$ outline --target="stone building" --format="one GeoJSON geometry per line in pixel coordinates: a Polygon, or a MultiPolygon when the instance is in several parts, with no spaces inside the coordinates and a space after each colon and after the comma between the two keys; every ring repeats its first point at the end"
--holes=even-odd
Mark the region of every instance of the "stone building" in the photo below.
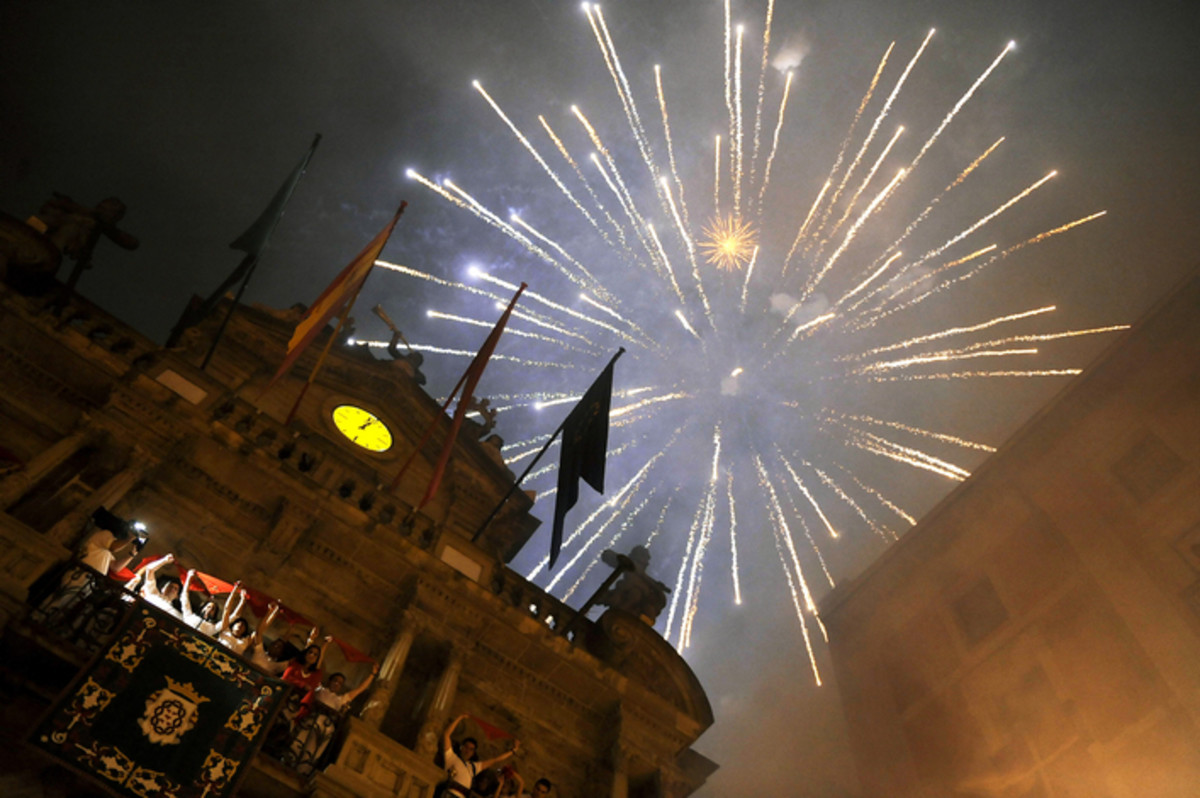
{"type": "MultiPolygon", "coordinates": [[[[557,795],[680,798],[695,791],[716,766],[689,748],[714,719],[705,693],[682,658],[644,622],[612,608],[596,621],[581,619],[562,635],[574,612],[505,566],[536,529],[531,499],[519,491],[476,541],[475,532],[513,480],[495,448],[463,432],[436,500],[414,516],[411,510],[426,488],[441,443],[436,437],[420,451],[410,472],[394,490],[388,484],[440,407],[418,384],[409,363],[375,357],[364,348],[336,345],[291,425],[282,423],[324,340],[318,340],[285,381],[264,393],[300,311],[239,308],[207,369],[198,368],[218,322],[213,318],[184,336],[178,349],[161,348],[81,297],[72,297],[59,316],[45,310],[44,299],[24,296],[0,284],[0,605],[7,643],[38,644],[25,621],[28,589],[48,568],[72,555],[100,506],[147,525],[150,553],[174,552],[179,562],[268,594],[382,664],[380,676],[361,713],[349,720],[337,759],[309,783],[261,756],[240,789],[242,795],[429,796],[443,775],[433,758],[444,725],[458,713],[470,713],[520,738],[524,755],[517,762],[530,787],[537,776],[553,780],[557,795]]],[[[56,649],[58,667],[24,674],[6,657],[4,736],[21,736],[20,707],[35,709],[59,686],[51,677],[80,663],[56,649]]],[[[35,791],[44,763],[22,758],[6,740],[4,787],[35,791]]],[[[352,682],[366,673],[365,665],[345,665],[352,682]]],[[[476,731],[486,756],[500,752],[476,731]]]]}
{"type": "Polygon", "coordinates": [[[872,796],[1002,796],[1006,798],[1184,798],[1200,794],[1200,275],[1195,275],[1148,315],[862,576],[829,595],[822,609],[863,793],[872,796]]]}

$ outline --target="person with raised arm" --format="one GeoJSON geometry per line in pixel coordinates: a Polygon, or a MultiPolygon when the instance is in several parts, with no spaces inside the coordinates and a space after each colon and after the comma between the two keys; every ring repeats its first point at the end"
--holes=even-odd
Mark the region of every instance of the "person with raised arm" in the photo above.
{"type": "Polygon", "coordinates": [[[226,602],[217,638],[225,646],[237,654],[243,655],[254,640],[254,633],[250,630],[248,622],[239,615],[245,603],[246,593],[239,580],[234,586],[226,602]],[[235,595],[239,598],[235,607],[233,603],[235,595]]]}
{"type": "Polygon", "coordinates": [[[265,639],[265,633],[275,618],[279,610],[279,602],[272,602],[268,607],[267,614],[260,620],[252,637],[252,641],[243,654],[254,666],[272,676],[277,677],[281,676],[288,664],[285,654],[288,644],[284,636],[278,637],[267,646],[265,639]]]}
{"type": "Polygon", "coordinates": [[[447,777],[445,788],[451,794],[460,798],[468,798],[473,781],[478,773],[516,754],[520,745],[519,740],[515,739],[511,749],[485,761],[479,761],[476,755],[478,744],[474,737],[466,737],[460,743],[456,752],[452,740],[452,734],[461,721],[470,716],[466,714],[460,714],[447,726],[442,739],[442,750],[447,777]]]}
{"type": "MultiPolygon", "coordinates": [[[[179,580],[170,576],[159,579],[157,573],[163,566],[173,563],[175,559],[173,554],[168,554],[163,557],[146,565],[138,573],[145,577],[139,594],[146,602],[167,613],[177,618],[182,619],[180,612],[174,607],[173,602],[180,597],[181,586],[179,580]]],[[[136,574],[131,584],[140,577],[136,574]]]]}
{"type": "Polygon", "coordinates": [[[345,709],[370,686],[379,670],[378,664],[374,662],[370,674],[354,689],[345,692],[345,675],[339,672],[331,674],[324,685],[320,685],[306,695],[295,721],[291,754],[297,771],[304,776],[310,775],[319,763],[320,758],[337,728],[337,723],[345,709]]]}
{"type": "Polygon", "coordinates": [[[183,619],[196,630],[211,637],[216,637],[220,629],[218,618],[219,609],[215,600],[210,595],[202,604],[199,612],[193,611],[190,599],[190,586],[196,574],[195,569],[189,569],[185,575],[180,602],[183,619]]]}

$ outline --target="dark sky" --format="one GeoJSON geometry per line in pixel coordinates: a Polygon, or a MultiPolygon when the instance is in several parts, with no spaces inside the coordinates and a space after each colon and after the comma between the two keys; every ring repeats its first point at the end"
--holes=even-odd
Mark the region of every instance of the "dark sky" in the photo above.
{"type": "MultiPolygon", "coordinates": [[[[742,606],[734,606],[727,512],[718,508],[688,658],[709,691],[719,721],[696,747],[723,766],[704,795],[858,795],[833,684],[816,688],[752,462],[762,452],[778,489],[787,483],[775,446],[817,487],[809,462],[844,482],[841,465],[919,517],[957,483],[831,442],[813,407],[859,412],[996,445],[1065,385],[1065,378],[928,381],[864,385],[830,368],[834,358],[873,345],[1048,304],[1059,306],[1052,318],[1004,330],[1033,334],[1134,321],[1197,263],[1200,206],[1200,12],[1192,3],[1026,2],[778,2],[770,52],[802,51],[761,223],[764,256],[745,317],[733,314],[741,279],[706,275],[723,332],[699,346],[680,330],[662,280],[621,259],[578,215],[470,85],[478,78],[554,167],[571,176],[537,123],[543,113],[581,161],[592,151],[566,108],[579,102],[617,159],[639,206],[665,232],[671,224],[658,209],[584,13],[574,1],[298,2],[159,2],[13,2],[0,6],[0,209],[24,218],[55,190],[90,204],[115,194],[130,207],[123,226],[143,242],[133,254],[102,243],[80,290],[161,341],[190,294],[209,292],[238,262],[227,246],[255,218],[318,131],[325,137],[248,291],[248,299],[280,306],[310,301],[380,227],[401,198],[411,203],[384,259],[457,281],[470,263],[583,311],[576,289],[525,249],[404,177],[409,167],[433,179],[450,178],[504,216],[516,210],[595,270],[629,316],[664,344],[657,354],[632,349],[618,367],[617,390],[667,383],[692,391],[696,401],[668,403],[649,422],[613,430],[613,445],[637,443],[610,462],[610,497],[660,448],[678,452],[622,510],[632,521],[620,549],[646,539],[672,496],[650,570],[674,587],[694,517],[704,501],[714,418],[723,423],[724,468],[738,484],[742,606]],[[867,155],[865,169],[899,122],[910,128],[879,175],[906,164],[947,111],[1010,39],[1018,43],[884,209],[863,231],[818,295],[834,299],[961,169],[1001,135],[1007,140],[901,249],[922,254],[1054,168],[1060,175],[953,252],[960,256],[992,242],[1004,247],[1102,208],[1108,216],[1014,255],[864,335],[827,335],[767,366],[758,354],[780,321],[768,308],[772,294],[796,296],[810,263],[786,281],[777,267],[833,162],[881,54],[896,45],[850,153],[930,27],[938,30],[867,155]],[[714,389],[742,361],[760,367],[733,398],[714,389]],[[667,434],[688,421],[679,441],[667,434]]],[[[657,156],[664,155],[651,69],[663,65],[674,142],[696,229],[711,210],[712,137],[725,131],[720,0],[612,0],[603,9],[657,156]]],[[[381,302],[415,344],[474,349],[485,331],[423,318],[428,306],[493,321],[498,311],[478,299],[377,269],[355,312],[361,335],[382,338],[384,328],[366,309],[381,302]]],[[[586,355],[507,336],[499,352],[554,364],[542,369],[497,361],[480,389],[491,396],[542,390],[582,391],[620,341],[591,328],[586,355]]],[[[806,547],[798,515],[805,517],[835,580],[850,578],[883,550],[883,542],[834,498],[816,493],[843,537],[832,541],[793,488],[785,511],[798,546],[806,547]]],[[[955,368],[1064,368],[1085,366],[1113,337],[1041,343],[1036,359],[955,368]]],[[[734,3],[734,19],[747,25],[745,93],[753,110],[765,1],[734,3]]],[[[511,443],[553,430],[566,408],[502,412],[497,430],[511,443]]],[[[446,391],[465,365],[465,358],[427,354],[431,394],[446,391]]],[[[783,77],[773,69],[766,80],[765,140],[773,128],[783,77]]],[[[817,600],[829,589],[814,554],[805,548],[801,566],[817,600]]],[[[545,529],[514,564],[525,573],[545,553],[545,529]]],[[[983,461],[981,452],[949,448],[945,457],[970,470],[983,461]]],[[[568,524],[578,524],[599,505],[586,489],[568,524]]],[[[809,618],[819,664],[828,675],[828,659],[809,618]]],[[[689,316],[704,329],[701,307],[689,293],[689,316]]]]}

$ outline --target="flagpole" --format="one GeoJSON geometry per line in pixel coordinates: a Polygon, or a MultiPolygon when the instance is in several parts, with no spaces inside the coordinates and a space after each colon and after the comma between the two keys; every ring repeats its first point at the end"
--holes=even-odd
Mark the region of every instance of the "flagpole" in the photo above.
{"type": "MultiPolygon", "coordinates": [[[[229,322],[256,268],[262,250],[266,245],[282,217],[283,210],[289,202],[298,182],[298,178],[288,188],[279,211],[265,232],[262,241],[262,246],[247,254],[234,272],[236,274],[243,269],[246,270],[234,299],[220,325],[200,366],[201,371],[205,370],[211,360],[229,322]]],[[[317,133],[298,171],[301,177],[306,171],[308,165],[323,135],[317,133]]],[[[215,305],[227,288],[224,284],[203,304],[208,306],[215,305]]],[[[182,335],[184,327],[182,323],[178,327],[178,333],[173,329],[171,337],[176,340],[182,335]]],[[[198,310],[196,324],[210,311],[202,312],[198,310]]]]}
{"type": "MultiPolygon", "coordinates": [[[[480,526],[471,539],[472,542],[476,542],[500,511],[509,498],[514,494],[524,479],[532,470],[561,433],[570,414],[568,413],[548,441],[509,489],[489,515],[480,526]]],[[[614,355],[605,369],[613,366],[617,359],[626,351],[622,346],[614,355]]]]}
{"type": "Polygon", "coordinates": [[[337,326],[327,342],[287,416],[284,422],[285,427],[291,423],[308,389],[313,382],[332,346],[338,337],[365,282],[365,279],[358,287],[341,315],[337,326]]]}

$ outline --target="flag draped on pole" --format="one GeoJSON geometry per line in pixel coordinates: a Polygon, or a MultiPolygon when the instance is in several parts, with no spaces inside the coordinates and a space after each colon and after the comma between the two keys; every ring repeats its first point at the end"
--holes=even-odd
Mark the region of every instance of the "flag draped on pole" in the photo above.
{"type": "MultiPolygon", "coordinates": [[[[450,429],[436,462],[430,482],[424,495],[413,511],[418,511],[425,507],[437,492],[452,450],[476,387],[501,336],[518,299],[528,285],[522,282],[516,293],[491,332],[442,407],[443,414],[462,388],[462,392],[452,418],[450,429]]],[[[430,425],[392,482],[392,488],[397,485],[423,446],[428,440],[442,417],[440,413],[430,425]]]]}
{"type": "MultiPolygon", "coordinates": [[[[403,201],[392,219],[360,253],[342,270],[309,308],[297,324],[287,347],[285,357],[279,368],[268,384],[267,389],[273,386],[289,369],[334,316],[338,315],[344,320],[374,264],[386,244],[407,204],[403,201]]],[[[319,361],[310,376],[309,383],[321,365],[319,361]]]]}
{"type": "Polygon", "coordinates": [[[562,452],[558,475],[557,490],[549,560],[549,567],[553,567],[560,552],[565,515],[577,502],[579,489],[578,483],[581,478],[599,493],[603,493],[612,384],[614,357],[571,412],[562,425],[562,452]]]}
{"type": "MultiPolygon", "coordinates": [[[[316,134],[310,148],[277,191],[271,201],[252,225],[230,244],[230,249],[242,251],[246,255],[232,273],[204,300],[189,304],[170,333],[166,345],[171,348],[177,344],[184,331],[204,320],[218,305],[222,297],[236,284],[241,283],[230,311],[236,306],[250,279],[256,266],[296,187],[304,173],[321,139],[321,134],[316,134]]],[[[227,315],[213,341],[205,360],[205,364],[218,343],[228,319],[227,315]]]]}

